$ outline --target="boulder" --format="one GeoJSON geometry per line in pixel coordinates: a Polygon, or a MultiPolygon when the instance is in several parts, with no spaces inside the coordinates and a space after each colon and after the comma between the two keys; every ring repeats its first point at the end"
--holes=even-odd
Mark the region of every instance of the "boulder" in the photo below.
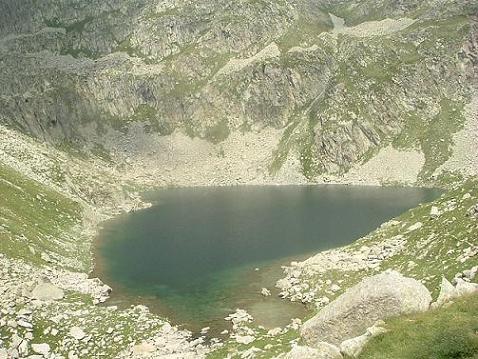
{"type": "Polygon", "coordinates": [[[42,344],[32,344],[32,350],[36,353],[45,356],[45,357],[49,355],[50,351],[50,347],[48,344],[44,343],[42,344]]]}
{"type": "Polygon", "coordinates": [[[304,323],[300,331],[302,337],[308,345],[314,346],[323,341],[336,345],[340,345],[344,341],[363,334],[367,329],[379,320],[398,315],[426,311],[432,299],[430,293],[424,285],[415,279],[405,277],[394,271],[387,271],[380,274],[367,278],[348,290],[322,309],[316,316],[304,323]]]}
{"type": "Polygon", "coordinates": [[[445,278],[443,276],[440,288],[440,292],[436,302],[432,303],[432,308],[437,308],[442,306],[447,302],[459,296],[459,294],[455,287],[445,278]]]}
{"type": "Polygon", "coordinates": [[[457,279],[456,290],[458,294],[458,296],[462,296],[470,294],[478,293],[478,284],[465,281],[462,279],[457,279]]]}
{"type": "Polygon", "coordinates": [[[388,330],[380,325],[386,324],[382,321],[378,321],[375,325],[367,329],[365,334],[351,339],[346,340],[340,344],[340,349],[341,353],[348,357],[355,358],[359,356],[370,339],[371,339],[377,336],[382,335],[388,332],[388,330]]]}
{"type": "Polygon", "coordinates": [[[323,342],[317,343],[317,347],[313,348],[305,346],[294,346],[290,352],[286,354],[285,359],[342,359],[342,356],[339,350],[336,346],[323,342]]]}
{"type": "Polygon", "coordinates": [[[365,346],[372,337],[371,336],[367,334],[363,334],[363,335],[353,338],[346,340],[340,344],[340,349],[341,353],[342,353],[348,357],[355,358],[359,356],[365,346]]]}
{"type": "Polygon", "coordinates": [[[85,338],[86,337],[86,333],[84,332],[82,328],[78,327],[72,327],[69,332],[70,336],[77,340],[81,340],[85,338]]]}
{"type": "Polygon", "coordinates": [[[155,351],[156,349],[156,347],[154,345],[147,342],[142,342],[142,343],[134,345],[132,349],[133,355],[143,355],[151,353],[155,351]]]}
{"type": "Polygon", "coordinates": [[[64,297],[64,293],[62,289],[52,284],[47,282],[43,282],[38,284],[31,292],[31,297],[34,299],[45,301],[62,299],[64,297]]]}

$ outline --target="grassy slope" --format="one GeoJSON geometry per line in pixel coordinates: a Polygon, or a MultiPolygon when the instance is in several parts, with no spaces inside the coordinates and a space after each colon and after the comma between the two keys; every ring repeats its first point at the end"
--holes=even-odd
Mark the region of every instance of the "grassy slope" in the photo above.
{"type": "MultiPolygon", "coordinates": [[[[88,247],[83,246],[71,233],[74,226],[80,225],[81,209],[80,205],[34,181],[27,178],[9,167],[0,164],[0,252],[11,258],[20,259],[34,265],[46,264],[47,260],[55,261],[61,257],[76,258],[86,262],[89,256],[88,247]]],[[[80,268],[84,266],[80,264],[80,268]]]]}
{"type": "Polygon", "coordinates": [[[386,322],[386,326],[389,330],[388,334],[373,338],[359,358],[364,359],[408,359],[412,358],[429,359],[478,359],[478,296],[474,295],[457,301],[449,307],[420,314],[391,319],[386,322]]]}

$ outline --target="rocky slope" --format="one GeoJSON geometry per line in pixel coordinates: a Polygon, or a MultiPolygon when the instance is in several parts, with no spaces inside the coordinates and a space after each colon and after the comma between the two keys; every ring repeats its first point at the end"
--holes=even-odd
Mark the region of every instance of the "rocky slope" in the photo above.
{"type": "Polygon", "coordinates": [[[473,1],[397,1],[305,0],[177,1],[173,0],[65,1],[4,0],[0,4],[0,237],[0,357],[36,355],[52,358],[125,357],[138,356],[187,358],[210,357],[271,357],[288,351],[297,340],[300,320],[270,333],[254,326],[242,311],[230,317],[237,329],[221,349],[206,345],[139,306],[126,310],[97,305],[107,299],[108,287],[87,276],[92,268],[91,243],[100,222],[120,212],[143,207],[138,192],[156,185],[195,185],[336,183],[454,185],[454,190],[431,205],[415,209],[349,247],[318,255],[303,263],[293,263],[280,283],[284,297],[321,307],[366,276],[388,268],[420,280],[436,295],[442,274],[450,278],[476,263],[476,222],[473,209],[477,202],[476,180],[466,180],[478,173],[478,103],[477,88],[478,41],[477,4],[473,1]]]}
{"type": "Polygon", "coordinates": [[[118,2],[83,1],[41,2],[22,1],[21,6],[10,0],[1,3],[0,62],[1,97],[0,118],[10,126],[58,146],[70,146],[85,153],[100,153],[115,163],[131,162],[132,172],[144,172],[143,179],[150,182],[196,182],[184,174],[192,162],[202,162],[207,171],[199,169],[191,176],[198,178],[210,171],[218,172],[227,183],[322,181],[329,174],[341,175],[355,165],[366,162],[389,146],[400,151],[418,151],[422,157],[418,162],[419,172],[395,180],[406,182],[429,182],[442,172],[436,170],[450,158],[454,134],[463,128],[467,119],[476,118],[476,106],[470,115],[464,108],[476,97],[476,7],[474,1],[454,2],[383,1],[383,6],[367,6],[349,1],[288,1],[192,2],[123,0],[118,2]]]}

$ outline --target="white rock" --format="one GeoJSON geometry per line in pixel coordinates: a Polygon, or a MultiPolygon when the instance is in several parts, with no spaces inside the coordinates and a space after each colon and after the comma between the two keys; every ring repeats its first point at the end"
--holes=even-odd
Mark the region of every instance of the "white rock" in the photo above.
{"type": "Polygon", "coordinates": [[[236,335],[235,338],[236,342],[240,344],[244,344],[246,345],[252,343],[255,339],[253,336],[249,335],[241,336],[243,335],[236,335]]]}
{"type": "Polygon", "coordinates": [[[48,283],[44,282],[37,285],[33,290],[30,296],[34,299],[45,301],[62,299],[64,297],[64,293],[63,290],[50,283],[48,283]]]}
{"type": "Polygon", "coordinates": [[[21,319],[17,321],[18,326],[20,326],[24,328],[32,329],[33,327],[34,326],[30,323],[22,319],[21,319]]]}
{"type": "Polygon", "coordinates": [[[40,344],[32,344],[32,349],[35,353],[40,354],[46,357],[47,356],[49,355],[50,351],[50,347],[48,344],[44,343],[40,344]]]}
{"type": "Polygon", "coordinates": [[[264,296],[271,296],[271,294],[270,290],[269,290],[266,288],[262,288],[261,290],[261,294],[264,296]]]}
{"type": "Polygon", "coordinates": [[[457,279],[456,291],[457,291],[459,296],[461,296],[476,293],[478,292],[478,284],[467,282],[461,279],[457,279]]]}
{"type": "Polygon", "coordinates": [[[439,216],[440,215],[440,211],[438,207],[434,206],[431,207],[430,216],[431,218],[435,218],[439,216]]]}
{"type": "Polygon", "coordinates": [[[418,222],[414,224],[409,227],[408,227],[407,231],[410,232],[421,228],[424,225],[420,222],[418,222]]]}
{"type": "Polygon", "coordinates": [[[470,280],[473,280],[478,272],[478,266],[475,266],[471,268],[471,269],[463,271],[463,275],[470,280]]]}
{"type": "Polygon", "coordinates": [[[134,345],[132,350],[134,355],[141,355],[151,353],[155,351],[156,349],[156,347],[154,345],[147,342],[143,342],[143,343],[135,345],[134,345]]]}
{"type": "Polygon", "coordinates": [[[271,329],[267,332],[268,337],[269,336],[275,336],[279,335],[282,331],[283,330],[279,327],[271,329]]]}
{"type": "Polygon", "coordinates": [[[458,292],[454,286],[445,278],[443,277],[441,282],[440,291],[439,295],[436,301],[437,302],[432,303],[431,307],[433,308],[437,308],[442,306],[447,302],[459,296],[458,292]]]}
{"type": "Polygon", "coordinates": [[[340,291],[341,287],[336,284],[333,284],[331,287],[331,291],[334,292],[340,291]]]}
{"type": "Polygon", "coordinates": [[[72,327],[69,332],[70,336],[77,340],[81,340],[86,337],[86,333],[79,327],[72,327]]]}
{"type": "Polygon", "coordinates": [[[340,344],[340,349],[341,353],[349,357],[355,358],[359,356],[365,346],[371,338],[371,336],[367,334],[366,334],[350,339],[346,340],[340,344]]]}

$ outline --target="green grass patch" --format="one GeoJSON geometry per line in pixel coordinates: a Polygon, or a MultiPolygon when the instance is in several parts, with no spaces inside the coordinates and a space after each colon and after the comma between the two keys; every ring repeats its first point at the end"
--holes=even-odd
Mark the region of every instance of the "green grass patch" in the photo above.
{"type": "Polygon", "coordinates": [[[364,352],[360,355],[359,359],[409,359],[413,358],[426,359],[470,359],[478,357],[478,296],[474,295],[460,300],[448,307],[419,314],[400,317],[388,321],[386,325],[389,333],[375,338],[367,345],[364,352]]]}

